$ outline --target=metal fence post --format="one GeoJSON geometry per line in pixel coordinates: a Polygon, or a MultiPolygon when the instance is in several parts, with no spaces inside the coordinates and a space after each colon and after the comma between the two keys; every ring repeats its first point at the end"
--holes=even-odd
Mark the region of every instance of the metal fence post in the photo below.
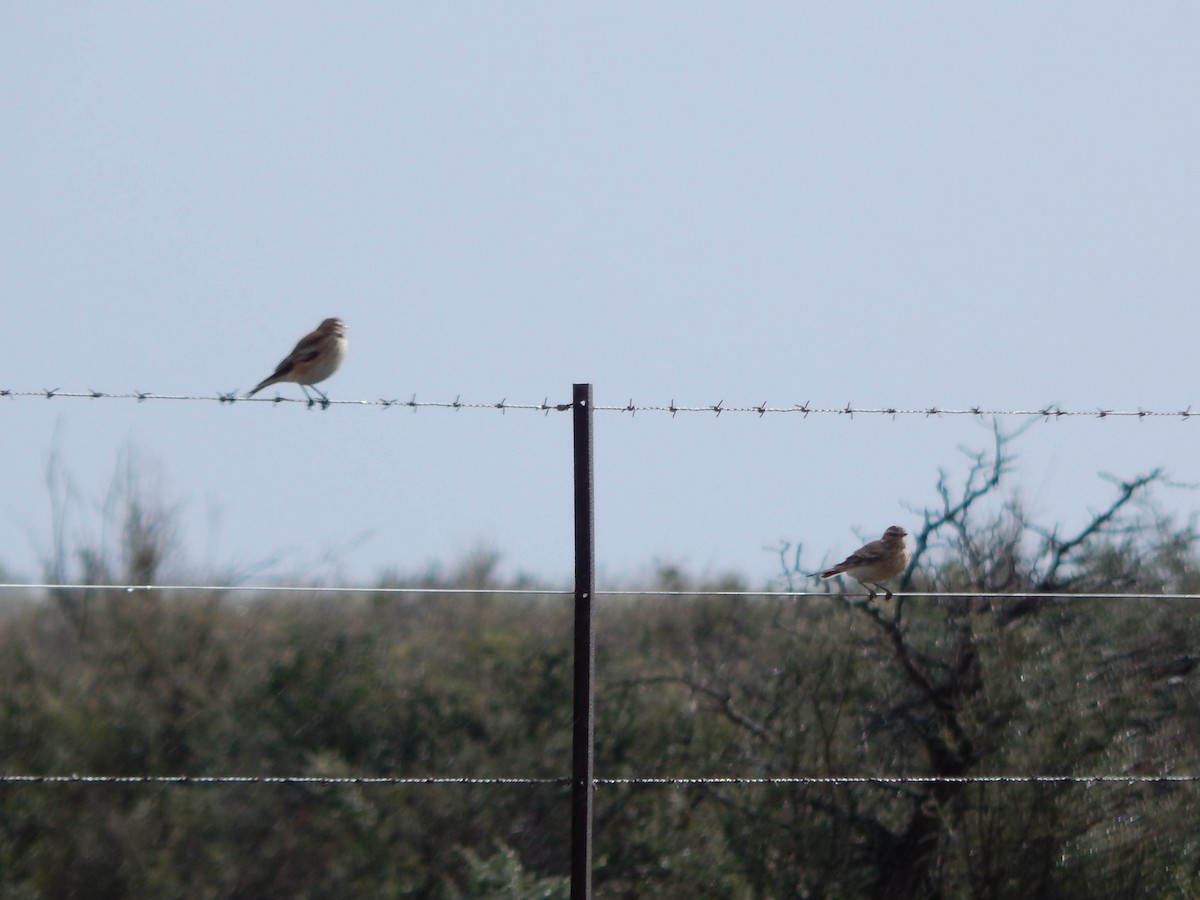
{"type": "Polygon", "coordinates": [[[594,564],[594,517],[592,441],[593,409],[592,384],[574,384],[573,391],[575,558],[573,732],[571,875],[571,900],[591,900],[594,774],[593,759],[594,735],[594,630],[592,618],[595,573],[594,564]]]}

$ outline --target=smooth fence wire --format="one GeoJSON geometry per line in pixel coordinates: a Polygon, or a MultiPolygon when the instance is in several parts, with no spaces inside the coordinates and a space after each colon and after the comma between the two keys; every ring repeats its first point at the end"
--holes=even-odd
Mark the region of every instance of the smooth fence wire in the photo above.
{"type": "Polygon", "coordinates": [[[27,583],[0,583],[0,591],[26,590],[31,591],[116,591],[129,593],[150,592],[174,592],[191,591],[217,593],[352,594],[420,594],[465,595],[554,596],[566,598],[573,595],[569,590],[545,588],[481,588],[459,587],[387,587],[345,587],[267,585],[103,584],[31,582],[27,583]]]}
{"type": "MultiPolygon", "coordinates": [[[[0,591],[110,591],[130,593],[180,592],[187,591],[224,593],[329,594],[354,595],[379,594],[412,595],[424,594],[470,596],[486,595],[505,596],[551,596],[565,599],[573,596],[572,590],[547,588],[401,587],[342,586],[338,587],[270,585],[99,584],[35,582],[23,583],[0,583],[0,591]]],[[[1134,592],[1042,592],[1036,591],[980,592],[964,591],[923,591],[893,592],[893,598],[1025,600],[1031,598],[1069,600],[1129,600],[1200,601],[1200,593],[1134,592]]],[[[596,589],[594,597],[627,598],[637,597],[685,599],[694,598],[773,598],[783,600],[866,596],[863,592],[772,590],[709,590],[701,588],[688,590],[627,589],[596,589]]]]}
{"type": "MultiPolygon", "coordinates": [[[[991,592],[959,591],[896,591],[891,593],[891,598],[966,599],[1021,600],[1033,598],[1071,600],[1175,600],[1179,601],[1200,600],[1200,593],[1137,592],[1121,593],[1089,592],[1047,592],[1041,591],[991,592]]],[[[597,590],[596,596],[621,597],[716,598],[748,598],[757,597],[789,599],[864,597],[866,592],[764,590],[765,591],[713,590],[696,589],[692,590],[597,590]]]]}
{"type": "MultiPolygon", "coordinates": [[[[598,412],[689,414],[729,414],[823,416],[873,416],[934,418],[944,416],[1043,418],[1053,421],[1064,418],[1125,419],[1172,418],[1187,420],[1200,415],[1189,407],[1181,410],[1123,409],[1100,407],[1093,410],[1066,410],[1056,404],[1031,406],[1024,408],[994,408],[981,406],[947,407],[932,405],[917,407],[883,406],[856,406],[850,402],[840,406],[815,406],[809,401],[787,405],[752,404],[726,405],[724,400],[709,404],[636,403],[631,399],[623,404],[595,404],[593,409],[598,412]]],[[[0,398],[18,398],[210,402],[229,405],[237,403],[290,404],[312,407],[346,406],[418,409],[517,411],[566,412],[573,408],[570,402],[550,403],[548,396],[541,402],[510,402],[506,398],[493,402],[464,401],[459,397],[449,401],[419,401],[414,393],[409,399],[308,400],[281,396],[244,398],[236,392],[205,394],[168,394],[140,391],[125,392],[77,391],[55,389],[27,390],[0,389],[0,398]]]]}

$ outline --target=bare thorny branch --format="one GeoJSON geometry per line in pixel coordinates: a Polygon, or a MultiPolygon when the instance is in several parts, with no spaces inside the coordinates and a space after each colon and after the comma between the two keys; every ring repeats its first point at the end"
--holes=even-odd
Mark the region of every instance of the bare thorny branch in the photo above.
{"type": "Polygon", "coordinates": [[[1098,513],[1071,538],[1061,539],[1058,534],[1058,528],[1047,529],[1032,525],[1026,525],[1042,537],[1044,542],[1044,553],[1049,555],[1049,560],[1045,573],[1038,581],[1038,589],[1045,591],[1066,589],[1080,580],[1081,575],[1061,577],[1060,572],[1071,556],[1095,536],[1117,532],[1128,532],[1132,526],[1116,526],[1115,521],[1122,510],[1136,498],[1138,494],[1153,483],[1163,480],[1164,476],[1161,468],[1157,468],[1148,473],[1127,481],[1120,481],[1110,476],[1104,476],[1118,486],[1118,493],[1107,509],[1098,513]]]}
{"type": "MultiPolygon", "coordinates": [[[[958,488],[944,469],[938,472],[936,505],[913,511],[921,517],[921,525],[914,531],[911,561],[900,578],[900,591],[908,594],[943,580],[942,590],[965,589],[962,601],[942,599],[919,607],[921,626],[928,628],[931,620],[924,613],[936,604],[946,611],[944,636],[927,645],[906,616],[905,596],[897,596],[893,607],[842,594],[831,595],[832,601],[851,614],[863,616],[881,636],[899,668],[899,685],[908,687],[889,709],[879,710],[876,728],[900,727],[923,745],[932,774],[962,775],[979,763],[983,753],[971,704],[985,683],[978,649],[977,616],[992,611],[1000,627],[1038,610],[1045,594],[1079,584],[1088,568],[1070,573],[1102,539],[1138,532],[1139,525],[1123,521],[1128,507],[1165,478],[1160,468],[1127,480],[1110,479],[1117,487],[1116,497],[1069,536],[1031,524],[1013,499],[992,516],[979,516],[984,501],[995,496],[1016,463],[1011,444],[1032,422],[1007,433],[993,422],[991,449],[984,451],[963,450],[970,467],[958,488]],[[970,603],[972,592],[1030,591],[1030,598],[995,608],[970,603]],[[1034,536],[1036,547],[1028,548],[1028,537],[1034,536]]],[[[920,878],[920,868],[934,864],[909,858],[929,829],[928,808],[944,809],[956,788],[942,783],[912,798],[912,814],[907,828],[884,839],[892,864],[913,868],[905,877],[920,878]]],[[[801,545],[783,544],[778,550],[786,584],[790,589],[805,574],[800,563],[801,545]]]]}
{"type": "Polygon", "coordinates": [[[993,447],[990,455],[984,451],[961,450],[972,462],[958,499],[953,498],[948,474],[944,469],[940,469],[936,489],[941,502],[938,510],[926,508],[920,512],[924,523],[914,536],[914,547],[908,567],[901,577],[901,590],[910,590],[917,571],[930,550],[931,543],[942,529],[948,528],[955,533],[958,547],[972,567],[977,570],[983,565],[983,555],[977,547],[971,532],[973,507],[999,487],[1002,480],[1015,466],[1016,456],[1008,450],[1008,445],[1034,423],[1027,423],[1014,431],[1006,433],[1001,430],[998,421],[993,421],[993,447]]]}

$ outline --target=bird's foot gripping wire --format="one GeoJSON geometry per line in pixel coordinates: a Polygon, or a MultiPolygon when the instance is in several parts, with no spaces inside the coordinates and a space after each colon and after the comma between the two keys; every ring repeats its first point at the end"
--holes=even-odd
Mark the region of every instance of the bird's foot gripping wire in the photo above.
{"type": "Polygon", "coordinates": [[[320,399],[316,399],[309,394],[306,385],[300,385],[301,388],[307,400],[308,409],[319,404],[323,410],[329,408],[330,402],[326,394],[314,386],[312,386],[312,390],[319,395],[320,399]]]}

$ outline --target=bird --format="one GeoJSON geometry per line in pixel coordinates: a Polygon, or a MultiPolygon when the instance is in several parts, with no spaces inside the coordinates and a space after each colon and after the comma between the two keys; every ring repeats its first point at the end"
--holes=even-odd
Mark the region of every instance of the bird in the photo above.
{"type": "Polygon", "coordinates": [[[820,573],[820,578],[828,578],[841,574],[847,574],[859,581],[869,592],[868,602],[878,596],[872,585],[885,593],[885,599],[891,599],[894,594],[879,582],[898,576],[908,564],[909,554],[905,541],[907,532],[902,527],[894,525],[886,529],[881,539],[867,543],[838,564],[820,573]]]}
{"type": "Polygon", "coordinates": [[[281,382],[293,382],[299,384],[311,406],[314,400],[308,393],[306,386],[311,386],[320,395],[323,404],[328,405],[328,397],[314,385],[332,376],[339,367],[345,357],[347,346],[344,323],[339,318],[327,318],[312,332],[302,338],[288,356],[279,363],[274,372],[245,395],[247,399],[266,387],[281,382]]]}

